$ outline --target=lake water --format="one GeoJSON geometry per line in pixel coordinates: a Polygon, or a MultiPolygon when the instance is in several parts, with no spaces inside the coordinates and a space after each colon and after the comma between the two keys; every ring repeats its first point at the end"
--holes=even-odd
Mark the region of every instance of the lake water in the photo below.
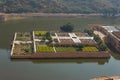
{"type": "Polygon", "coordinates": [[[102,76],[120,75],[120,54],[114,53],[111,54],[111,58],[109,59],[77,59],[53,60],[11,60],[10,57],[10,47],[13,38],[14,32],[21,31],[43,30],[59,30],[59,27],[66,23],[70,22],[74,24],[75,26],[75,31],[80,31],[87,27],[87,24],[95,23],[96,24],[112,25],[119,26],[120,24],[120,18],[110,19],[112,18],[97,18],[99,17],[94,18],[90,17],[88,18],[84,17],[80,18],[81,17],[72,18],[74,17],[69,18],[53,17],[33,17],[35,18],[30,18],[18,20],[11,20],[4,22],[0,22],[0,65],[0,80],[88,80],[91,78],[102,76]]]}

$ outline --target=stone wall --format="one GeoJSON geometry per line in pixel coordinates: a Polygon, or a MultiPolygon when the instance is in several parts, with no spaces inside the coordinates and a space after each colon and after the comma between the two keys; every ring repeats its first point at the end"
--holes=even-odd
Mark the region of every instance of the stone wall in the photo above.
{"type": "Polygon", "coordinates": [[[72,53],[37,53],[29,55],[12,55],[11,58],[14,59],[79,59],[83,58],[87,59],[91,58],[89,59],[106,59],[110,58],[110,55],[108,51],[102,51],[100,52],[86,52],[72,53]]]}
{"type": "Polygon", "coordinates": [[[115,36],[109,35],[107,37],[107,43],[111,45],[112,48],[113,46],[116,50],[116,51],[120,53],[120,41],[115,38],[113,37],[115,36]]]}

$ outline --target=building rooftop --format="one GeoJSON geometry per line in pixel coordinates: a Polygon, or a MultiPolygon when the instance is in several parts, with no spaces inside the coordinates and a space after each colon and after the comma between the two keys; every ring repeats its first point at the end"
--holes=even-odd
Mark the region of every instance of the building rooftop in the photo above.
{"type": "Polygon", "coordinates": [[[120,31],[118,29],[113,26],[101,26],[109,32],[120,31]]]}
{"type": "Polygon", "coordinates": [[[118,32],[113,32],[113,33],[120,41],[120,31],[118,32]]]}
{"type": "Polygon", "coordinates": [[[120,26],[116,26],[117,29],[120,30],[120,26]]]}

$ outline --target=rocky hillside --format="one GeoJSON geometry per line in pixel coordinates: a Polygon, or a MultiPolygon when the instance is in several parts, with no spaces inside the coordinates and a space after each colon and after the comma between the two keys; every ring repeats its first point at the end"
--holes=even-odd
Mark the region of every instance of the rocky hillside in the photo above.
{"type": "Polygon", "coordinates": [[[38,12],[53,13],[107,13],[105,12],[112,13],[110,12],[114,13],[118,13],[120,9],[120,0],[0,0],[0,12],[11,13],[16,13],[31,12],[38,12]]]}

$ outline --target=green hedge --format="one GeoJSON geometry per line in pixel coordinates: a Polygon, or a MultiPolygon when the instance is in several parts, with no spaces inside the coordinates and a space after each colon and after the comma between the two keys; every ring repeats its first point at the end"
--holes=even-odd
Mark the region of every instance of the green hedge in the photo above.
{"type": "Polygon", "coordinates": [[[81,49],[83,50],[81,51],[88,52],[98,52],[99,50],[95,47],[85,47],[81,49]]]}
{"type": "Polygon", "coordinates": [[[37,46],[36,49],[37,52],[45,52],[49,53],[54,52],[53,47],[45,46],[37,46]]]}
{"type": "Polygon", "coordinates": [[[39,36],[45,36],[47,32],[45,31],[36,31],[33,33],[37,36],[41,35],[39,36]]]}
{"type": "Polygon", "coordinates": [[[77,52],[76,48],[72,47],[56,47],[56,51],[59,52],[77,52]]]}

